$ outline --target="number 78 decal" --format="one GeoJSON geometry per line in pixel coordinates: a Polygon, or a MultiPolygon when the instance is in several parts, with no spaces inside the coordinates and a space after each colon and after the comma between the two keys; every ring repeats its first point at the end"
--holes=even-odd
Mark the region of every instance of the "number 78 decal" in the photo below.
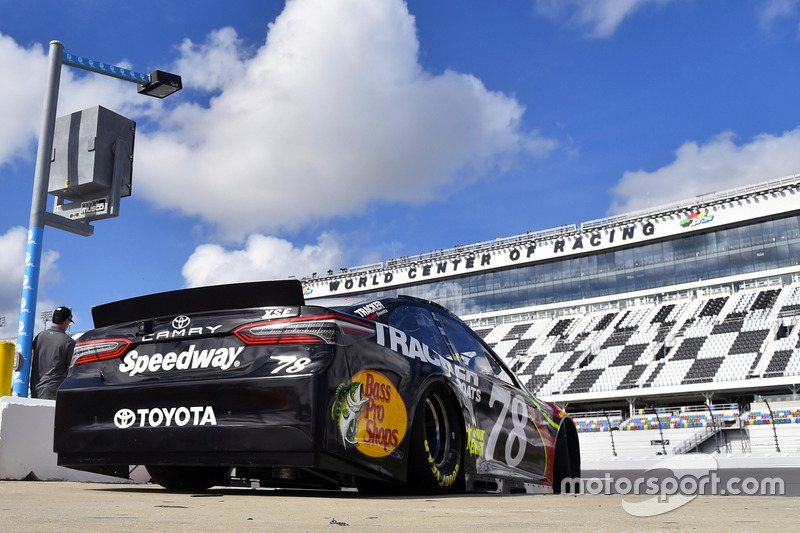
{"type": "Polygon", "coordinates": [[[276,368],[271,371],[271,374],[276,374],[284,371],[287,373],[295,373],[302,372],[305,368],[305,367],[311,363],[311,359],[304,357],[299,358],[293,355],[286,356],[284,355],[279,355],[277,356],[271,356],[270,359],[278,361],[276,368]]]}
{"type": "Polygon", "coordinates": [[[491,430],[485,452],[485,458],[489,460],[493,459],[498,440],[502,432],[503,425],[510,412],[514,428],[509,432],[505,447],[505,462],[511,467],[517,467],[521,462],[525,454],[527,445],[526,430],[528,418],[528,408],[521,394],[512,396],[509,391],[494,384],[488,404],[490,409],[498,402],[502,405],[500,413],[491,430]],[[512,453],[516,444],[516,453],[512,453]]]}

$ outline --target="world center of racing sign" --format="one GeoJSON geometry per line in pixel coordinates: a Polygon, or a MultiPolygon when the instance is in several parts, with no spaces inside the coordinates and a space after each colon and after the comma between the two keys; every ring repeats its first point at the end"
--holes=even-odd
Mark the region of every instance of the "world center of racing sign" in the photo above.
{"type": "Polygon", "coordinates": [[[380,268],[357,272],[347,272],[303,280],[306,299],[363,293],[521,266],[527,266],[542,262],[645,244],[652,241],[674,238],[755,219],[797,210],[797,194],[779,190],[768,190],[745,197],[738,196],[720,199],[713,205],[683,208],[652,212],[639,217],[608,219],[603,224],[561,232],[557,229],[535,234],[521,235],[514,239],[505,239],[500,243],[486,242],[441,252],[436,251],[397,261],[390,261],[380,268]]]}

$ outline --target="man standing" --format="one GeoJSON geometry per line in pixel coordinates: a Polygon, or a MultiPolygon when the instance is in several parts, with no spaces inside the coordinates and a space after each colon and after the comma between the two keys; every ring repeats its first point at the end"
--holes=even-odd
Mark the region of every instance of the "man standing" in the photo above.
{"type": "Polygon", "coordinates": [[[66,378],[76,341],[66,334],[69,324],[73,322],[71,309],[64,307],[59,307],[54,310],[52,317],[52,325],[49,329],[39,333],[33,341],[30,383],[31,397],[36,398],[56,400],[56,390],[66,378]]]}

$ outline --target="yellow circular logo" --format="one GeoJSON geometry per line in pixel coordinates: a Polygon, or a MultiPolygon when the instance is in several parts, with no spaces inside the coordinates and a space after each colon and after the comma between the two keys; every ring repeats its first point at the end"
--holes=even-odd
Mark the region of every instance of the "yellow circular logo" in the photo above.
{"type": "Polygon", "coordinates": [[[384,457],[394,451],[403,438],[407,428],[407,411],[404,403],[398,391],[387,377],[372,370],[366,370],[357,374],[350,379],[351,384],[360,384],[362,397],[365,402],[357,420],[356,436],[354,444],[359,451],[371,457],[384,457]]]}

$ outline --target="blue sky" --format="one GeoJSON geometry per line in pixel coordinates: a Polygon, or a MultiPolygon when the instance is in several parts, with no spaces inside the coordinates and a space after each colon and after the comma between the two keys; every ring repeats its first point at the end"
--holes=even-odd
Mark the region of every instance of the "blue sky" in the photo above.
{"type": "Polygon", "coordinates": [[[739,186],[800,173],[800,114],[796,111],[800,72],[800,0],[709,1],[693,0],[437,0],[317,0],[209,2],[102,2],[93,0],[24,2],[0,0],[0,187],[4,206],[0,215],[0,316],[7,316],[0,338],[16,338],[35,155],[42,108],[48,42],[58,38],[68,52],[145,72],[159,68],[183,75],[184,90],[162,101],[137,95],[132,84],[63,67],[58,116],[101,104],[138,122],[132,196],[122,200],[120,217],[95,222],[95,235],[87,238],[47,227],[44,238],[44,259],[37,313],[63,304],[74,308],[76,332],[91,328],[90,307],[118,299],[197,285],[298,276],[580,222],[739,186]]]}

